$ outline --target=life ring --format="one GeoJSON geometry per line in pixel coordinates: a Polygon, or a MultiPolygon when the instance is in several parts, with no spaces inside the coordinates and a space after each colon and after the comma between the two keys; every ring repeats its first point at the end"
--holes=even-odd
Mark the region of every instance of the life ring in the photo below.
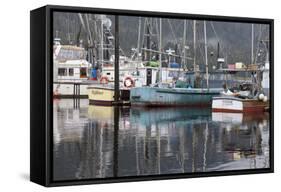
{"type": "Polygon", "coordinates": [[[124,87],[129,88],[131,88],[135,86],[135,82],[132,77],[128,76],[124,78],[123,83],[124,87]]]}
{"type": "Polygon", "coordinates": [[[109,80],[108,81],[108,77],[104,76],[100,78],[100,84],[108,84],[109,80]]]}

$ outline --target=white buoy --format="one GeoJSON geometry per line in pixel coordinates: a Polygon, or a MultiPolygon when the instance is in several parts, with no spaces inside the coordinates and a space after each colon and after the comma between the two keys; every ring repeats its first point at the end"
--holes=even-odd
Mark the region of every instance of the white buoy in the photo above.
{"type": "Polygon", "coordinates": [[[263,101],[263,102],[267,102],[268,100],[267,96],[264,96],[263,101]]]}
{"type": "Polygon", "coordinates": [[[263,122],[262,122],[264,127],[266,127],[268,123],[267,120],[264,119],[263,122]]]}
{"type": "Polygon", "coordinates": [[[259,100],[263,100],[264,98],[264,94],[260,93],[262,94],[259,94],[259,100]]]}
{"type": "Polygon", "coordinates": [[[263,127],[264,127],[262,122],[257,124],[259,125],[258,126],[261,131],[262,131],[263,127]]]}

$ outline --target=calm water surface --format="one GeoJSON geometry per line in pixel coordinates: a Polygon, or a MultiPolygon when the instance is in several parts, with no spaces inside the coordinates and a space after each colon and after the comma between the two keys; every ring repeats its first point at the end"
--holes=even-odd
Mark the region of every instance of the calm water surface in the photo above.
{"type": "Polygon", "coordinates": [[[53,180],[75,180],[80,179],[113,177],[183,173],[217,171],[245,169],[265,168],[269,167],[269,114],[250,115],[223,113],[212,113],[210,109],[190,108],[149,108],[151,109],[128,107],[109,107],[89,105],[87,98],[76,101],[69,99],[54,100],[54,120],[53,139],[54,143],[53,154],[53,180]]]}

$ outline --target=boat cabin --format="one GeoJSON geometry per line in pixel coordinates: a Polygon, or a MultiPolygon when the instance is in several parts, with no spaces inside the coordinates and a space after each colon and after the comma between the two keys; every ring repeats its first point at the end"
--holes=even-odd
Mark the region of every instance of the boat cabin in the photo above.
{"type": "Polygon", "coordinates": [[[71,45],[61,45],[59,44],[54,46],[54,81],[63,82],[69,82],[87,80],[89,76],[89,70],[91,66],[91,65],[86,59],[86,52],[84,48],[71,45]]]}
{"type": "MultiPolygon", "coordinates": [[[[158,68],[154,67],[139,67],[137,70],[134,66],[134,68],[123,68],[123,67],[119,69],[119,78],[121,82],[126,76],[130,76],[134,79],[136,87],[147,86],[148,86],[157,82],[158,68]]],[[[112,67],[108,68],[104,68],[102,72],[102,76],[106,76],[108,79],[108,80],[113,82],[114,80],[114,68],[112,67]]]]}

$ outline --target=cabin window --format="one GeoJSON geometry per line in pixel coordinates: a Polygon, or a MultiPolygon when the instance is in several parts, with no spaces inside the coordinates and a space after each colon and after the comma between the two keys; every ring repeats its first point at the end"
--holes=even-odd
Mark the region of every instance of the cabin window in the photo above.
{"type": "Polygon", "coordinates": [[[74,76],[74,70],[75,69],[71,68],[69,70],[69,76],[74,76]]]}
{"type": "Polygon", "coordinates": [[[67,76],[67,69],[65,68],[58,68],[58,75],[61,76],[67,76]]]}
{"type": "Polygon", "coordinates": [[[87,68],[80,68],[80,78],[86,78],[87,76],[87,68]]]}

